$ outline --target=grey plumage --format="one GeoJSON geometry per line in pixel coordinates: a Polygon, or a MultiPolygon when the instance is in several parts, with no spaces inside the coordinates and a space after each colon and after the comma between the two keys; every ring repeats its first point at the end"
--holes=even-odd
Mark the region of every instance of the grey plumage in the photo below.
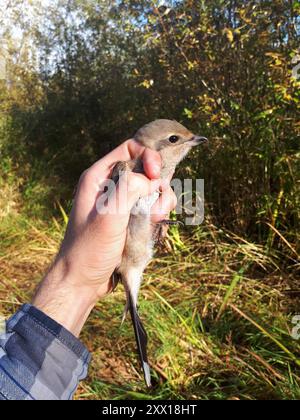
{"type": "MultiPolygon", "coordinates": [[[[114,278],[121,279],[126,292],[127,300],[124,316],[129,309],[133,324],[140,357],[145,379],[147,386],[151,387],[150,372],[147,357],[147,335],[137,312],[137,300],[143,272],[152,257],[154,244],[155,240],[154,235],[155,228],[151,222],[150,209],[159,196],[159,191],[150,196],[139,199],[130,217],[127,233],[126,242],[121,263],[115,273],[114,278]]],[[[206,141],[206,138],[193,135],[187,128],[175,121],[161,119],[151,122],[138,130],[133,139],[149,149],[160,151],[162,161],[161,178],[166,178],[173,173],[177,165],[188,153],[192,147],[206,141]]],[[[117,183],[120,172],[131,171],[143,173],[143,165],[141,159],[128,162],[119,162],[113,170],[112,179],[117,183]]]]}

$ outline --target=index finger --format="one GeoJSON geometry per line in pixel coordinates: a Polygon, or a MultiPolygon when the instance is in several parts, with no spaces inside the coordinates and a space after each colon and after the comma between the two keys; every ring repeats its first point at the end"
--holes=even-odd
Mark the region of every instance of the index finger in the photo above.
{"type": "Polygon", "coordinates": [[[146,148],[134,140],[132,139],[126,141],[105,156],[90,167],[89,171],[91,175],[93,174],[98,177],[100,176],[105,179],[109,178],[111,172],[115,164],[120,161],[127,161],[138,158],[138,157],[142,157],[143,161],[144,169],[147,176],[151,179],[155,178],[155,179],[159,178],[160,174],[161,166],[161,158],[159,152],[146,148]]]}
{"type": "Polygon", "coordinates": [[[96,175],[100,175],[106,178],[108,177],[113,167],[117,162],[122,161],[128,161],[136,158],[142,155],[146,147],[144,147],[132,139],[126,141],[110,152],[91,166],[89,169],[89,173],[95,173],[96,175]]]}

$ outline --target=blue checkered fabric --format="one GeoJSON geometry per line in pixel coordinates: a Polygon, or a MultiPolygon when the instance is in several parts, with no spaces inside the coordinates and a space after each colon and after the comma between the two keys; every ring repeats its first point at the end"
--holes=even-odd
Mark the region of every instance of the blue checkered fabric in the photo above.
{"type": "Polygon", "coordinates": [[[69,332],[56,322],[31,305],[25,303],[20,310],[7,321],[5,333],[0,335],[0,400],[68,400],[72,398],[80,380],[86,378],[90,358],[90,354],[83,344],[69,332]]]}

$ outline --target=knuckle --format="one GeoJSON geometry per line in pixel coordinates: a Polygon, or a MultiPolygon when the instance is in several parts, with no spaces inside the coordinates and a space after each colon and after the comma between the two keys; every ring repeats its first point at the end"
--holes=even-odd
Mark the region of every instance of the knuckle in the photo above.
{"type": "Polygon", "coordinates": [[[81,174],[79,182],[79,185],[82,187],[88,186],[91,182],[92,180],[91,171],[88,169],[81,174]]]}
{"type": "Polygon", "coordinates": [[[131,173],[129,177],[129,188],[135,191],[140,191],[146,188],[146,185],[145,180],[143,176],[131,173]]]}
{"type": "Polygon", "coordinates": [[[79,184],[81,185],[85,179],[87,172],[87,170],[86,170],[83,172],[82,173],[79,180],[79,184]]]}

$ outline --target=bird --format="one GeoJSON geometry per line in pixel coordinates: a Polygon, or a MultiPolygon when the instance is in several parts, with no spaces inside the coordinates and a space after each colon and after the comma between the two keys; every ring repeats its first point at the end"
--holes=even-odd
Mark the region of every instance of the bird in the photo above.
{"type": "MultiPolygon", "coordinates": [[[[158,239],[160,230],[162,225],[174,224],[174,221],[165,220],[153,226],[151,220],[150,209],[159,197],[158,191],[150,195],[139,199],[132,210],[130,216],[125,244],[121,262],[112,276],[113,290],[120,281],[124,286],[126,294],[126,304],[123,316],[123,322],[129,310],[130,313],[136,340],[138,352],[146,386],[151,389],[151,376],[147,353],[147,346],[148,340],[146,331],[138,313],[137,305],[138,295],[144,270],[152,258],[155,243],[158,239]]],[[[174,172],[177,166],[191,150],[195,146],[208,141],[206,137],[196,135],[175,120],[159,119],[145,125],[137,131],[133,138],[136,142],[145,147],[159,152],[162,160],[161,179],[169,178],[174,172]]],[[[128,171],[139,173],[144,173],[142,159],[138,158],[134,160],[117,162],[110,178],[117,184],[121,173],[128,171]]]]}

